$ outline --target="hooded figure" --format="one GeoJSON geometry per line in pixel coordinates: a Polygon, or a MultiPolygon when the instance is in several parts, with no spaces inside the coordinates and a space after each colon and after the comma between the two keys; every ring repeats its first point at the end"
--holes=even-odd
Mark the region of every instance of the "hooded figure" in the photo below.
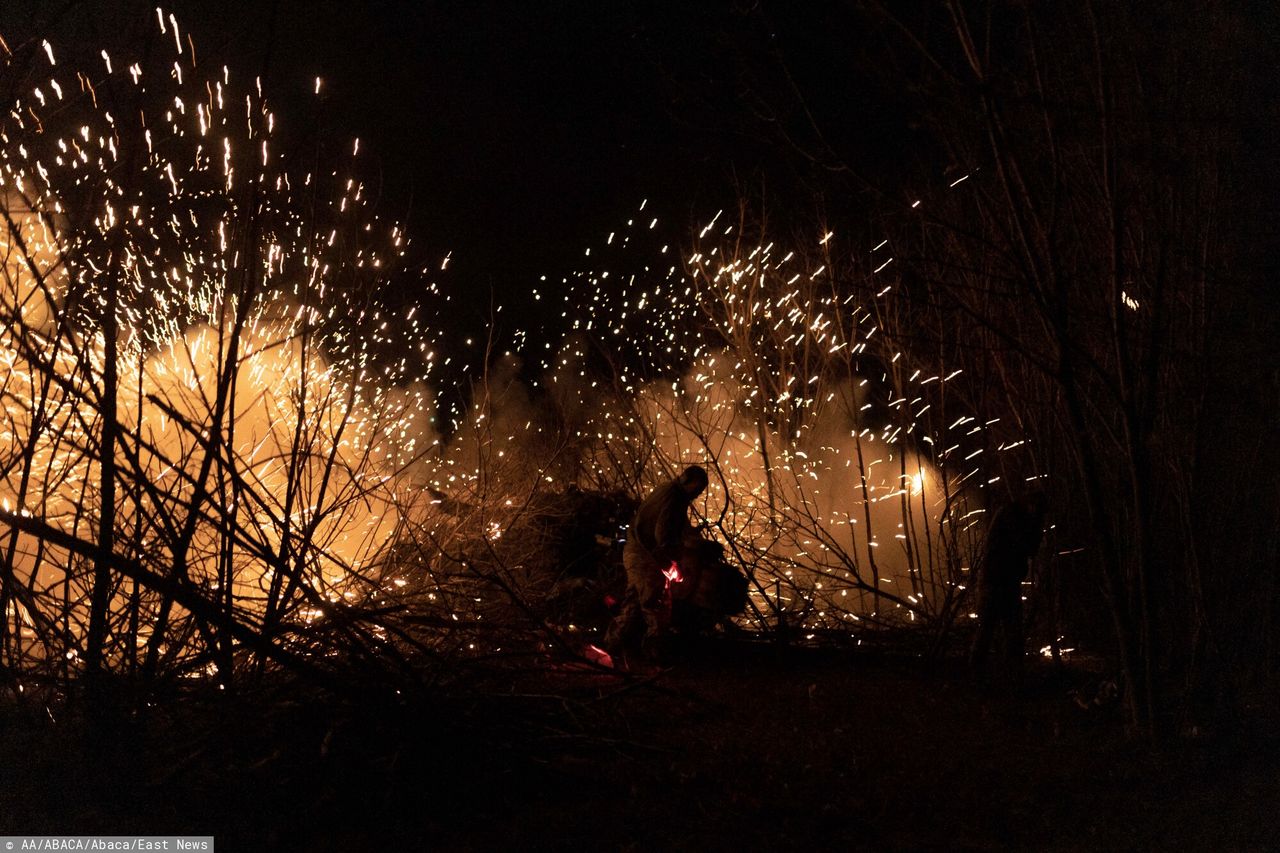
{"type": "Polygon", "coordinates": [[[1021,585],[1028,575],[1029,562],[1036,555],[1042,539],[1047,500],[1042,492],[1033,492],[1001,508],[993,518],[987,534],[980,581],[980,602],[979,625],[971,655],[971,663],[976,671],[982,672],[997,626],[1003,630],[1005,662],[1010,676],[1016,681],[1020,676],[1025,642],[1022,620],[1021,585]]]}
{"type": "Polygon", "coordinates": [[[708,483],[708,474],[701,466],[690,466],[672,481],[658,488],[642,502],[629,529],[622,556],[628,585],[621,610],[606,636],[605,645],[612,651],[626,651],[633,646],[641,629],[641,651],[651,657],[659,657],[663,651],[661,647],[670,621],[671,599],[668,584],[680,582],[679,562],[685,546],[699,537],[689,520],[688,511],[692,503],[705,489],[708,483]]]}

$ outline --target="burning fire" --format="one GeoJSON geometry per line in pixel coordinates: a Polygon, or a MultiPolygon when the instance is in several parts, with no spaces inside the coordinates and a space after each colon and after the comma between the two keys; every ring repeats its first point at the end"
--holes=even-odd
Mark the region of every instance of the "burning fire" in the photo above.
{"type": "MultiPolygon", "coordinates": [[[[846,629],[865,619],[915,618],[962,588],[961,566],[977,515],[963,495],[996,482],[984,473],[984,423],[946,409],[949,372],[930,368],[892,341],[894,280],[885,243],[870,251],[866,278],[855,288],[832,278],[833,234],[799,254],[769,242],[745,249],[736,225],[712,218],[685,259],[662,245],[634,272],[615,273],[604,260],[660,233],[647,213],[610,236],[590,271],[534,291],[564,303],[563,328],[527,335],[446,438],[435,428],[435,395],[447,349],[438,316],[449,296],[432,280],[438,265],[413,266],[404,229],[373,214],[359,174],[359,141],[336,168],[302,165],[274,149],[276,118],[257,80],[243,85],[229,69],[202,70],[170,15],[157,14],[170,54],[150,62],[102,53],[96,66],[74,69],[44,42],[43,64],[0,121],[0,254],[0,357],[5,367],[0,448],[0,502],[13,578],[3,602],[10,659],[46,659],[75,653],[90,628],[94,554],[102,545],[138,570],[110,590],[111,636],[134,638],[112,649],[113,660],[184,655],[219,613],[260,626],[322,624],[335,607],[428,589],[422,605],[446,609],[454,623],[476,618],[484,599],[390,552],[401,544],[445,554],[444,542],[470,524],[492,548],[516,538],[511,523],[533,492],[575,485],[653,487],[677,461],[700,461],[716,472],[700,510],[757,570],[754,607],[760,618],[796,613],[804,627],[846,629]],[[188,583],[211,603],[202,614],[137,584],[138,572],[188,583]],[[417,305],[400,308],[382,296],[395,275],[420,283],[417,305]],[[528,388],[515,379],[515,358],[535,358],[540,344],[545,379],[528,388]],[[614,383],[588,367],[591,358],[625,340],[614,383]],[[97,94],[106,85],[134,107],[114,114],[97,94]]],[[[675,562],[664,572],[668,585],[684,580],[675,562]]]]}

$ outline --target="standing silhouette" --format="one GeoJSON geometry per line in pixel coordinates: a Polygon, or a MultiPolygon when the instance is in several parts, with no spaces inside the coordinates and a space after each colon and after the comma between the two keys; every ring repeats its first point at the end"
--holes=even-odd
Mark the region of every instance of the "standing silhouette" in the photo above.
{"type": "Polygon", "coordinates": [[[1014,682],[1021,678],[1025,640],[1023,623],[1021,586],[1028,574],[1029,562],[1037,553],[1042,539],[1047,500],[1042,492],[1032,492],[1002,507],[995,515],[988,529],[979,579],[980,608],[978,630],[969,659],[975,672],[983,676],[990,648],[997,631],[1003,634],[1003,661],[1008,675],[1014,682]]]}

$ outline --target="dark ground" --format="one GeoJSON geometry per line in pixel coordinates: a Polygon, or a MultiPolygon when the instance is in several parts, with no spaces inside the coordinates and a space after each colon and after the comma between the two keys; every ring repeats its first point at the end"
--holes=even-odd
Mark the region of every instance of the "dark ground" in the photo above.
{"type": "Polygon", "coordinates": [[[219,850],[729,850],[816,849],[916,850],[1097,849],[1264,850],[1280,845],[1280,736],[1259,717],[1231,733],[1210,732],[1155,747],[1125,739],[1118,709],[1082,712],[1066,694],[1088,674],[1037,670],[1019,698],[978,688],[957,673],[875,655],[709,642],[655,678],[631,681],[561,670],[524,675],[508,695],[425,701],[340,703],[299,687],[251,696],[180,700],[98,745],[71,713],[54,725],[42,707],[6,707],[0,717],[0,833],[214,834],[219,850]]]}

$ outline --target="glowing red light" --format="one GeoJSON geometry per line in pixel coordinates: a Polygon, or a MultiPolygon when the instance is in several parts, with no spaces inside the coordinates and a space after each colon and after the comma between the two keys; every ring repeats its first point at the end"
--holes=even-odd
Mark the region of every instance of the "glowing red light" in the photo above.
{"type": "Polygon", "coordinates": [[[610,654],[604,650],[593,644],[587,644],[584,655],[587,659],[599,665],[612,668],[614,666],[614,662],[610,654]]]}

